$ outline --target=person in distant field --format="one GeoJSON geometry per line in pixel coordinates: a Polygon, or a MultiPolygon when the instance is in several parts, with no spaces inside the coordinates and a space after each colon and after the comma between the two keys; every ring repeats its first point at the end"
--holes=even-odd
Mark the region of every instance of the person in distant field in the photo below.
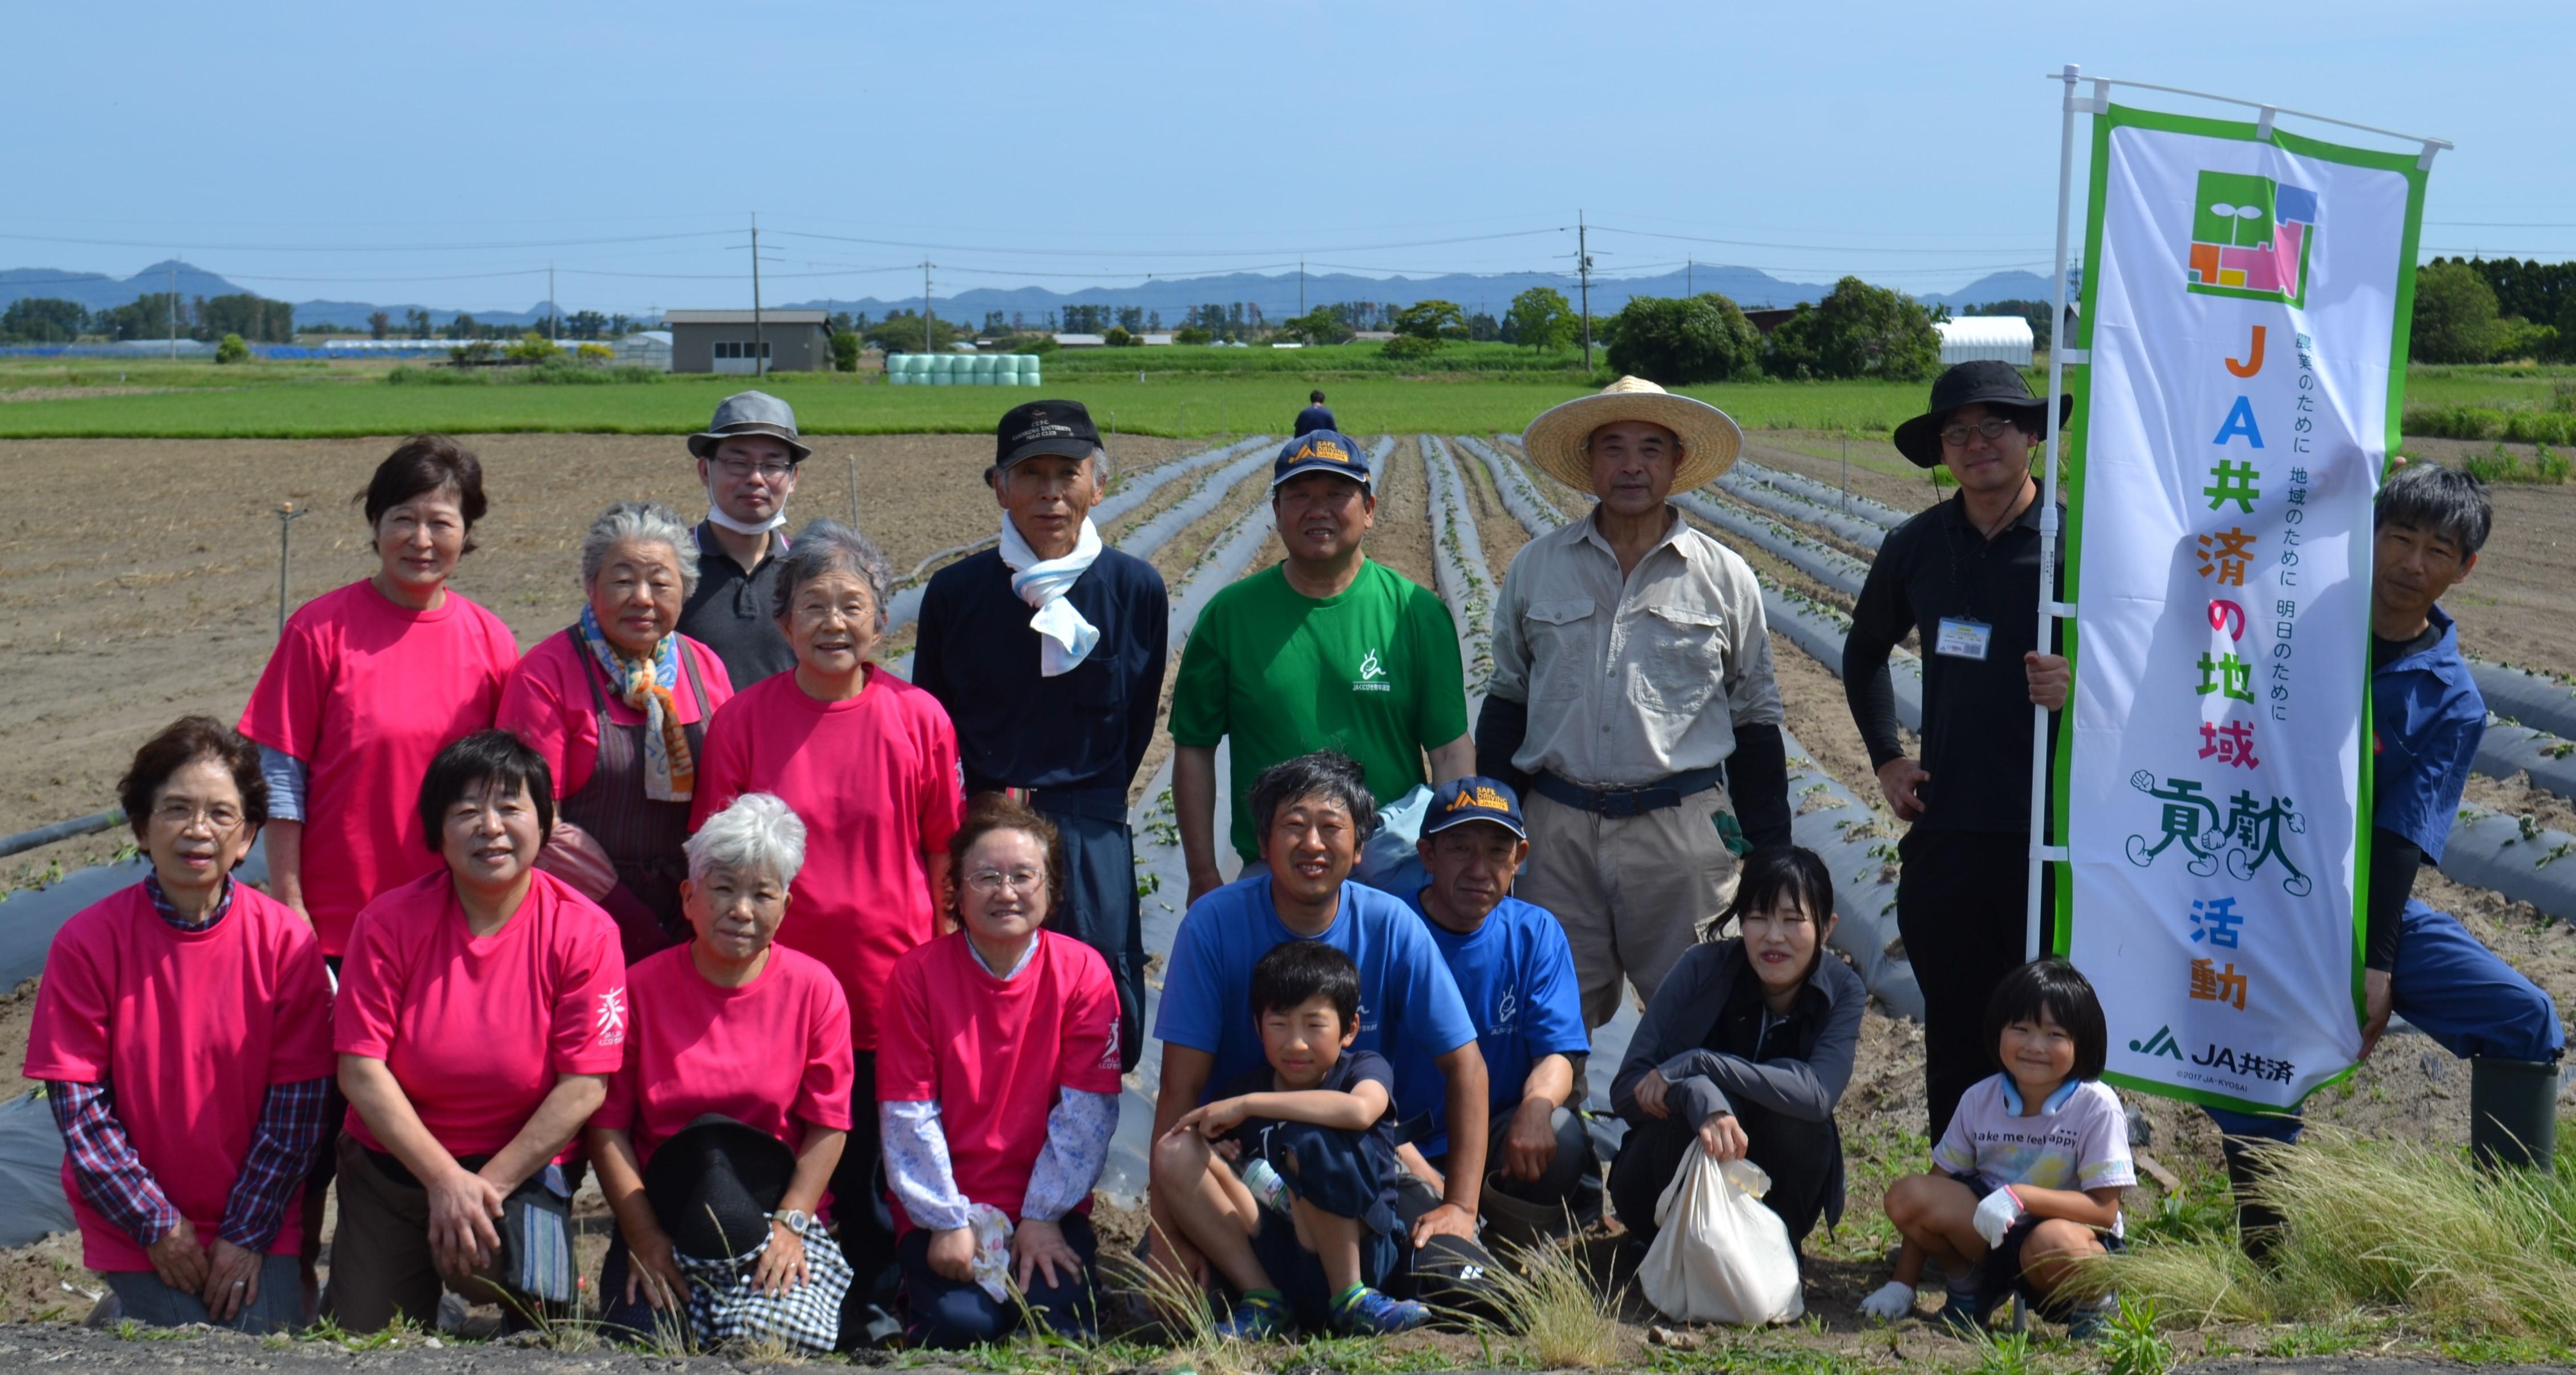
{"type": "Polygon", "coordinates": [[[1581,983],[1584,1021],[1597,1029],[1617,1013],[1624,979],[1648,1003],[1675,963],[1730,906],[1742,853],[1791,839],[1782,709],[1759,586],[1744,559],[1686,521],[1668,495],[1715,480],[1737,457],[1742,435],[1723,411],[1633,377],[1551,409],[1531,423],[1523,443],[1532,463],[1598,500],[1591,513],[1525,545],[1509,566],[1494,611],[1493,668],[1475,742],[1480,773],[1512,782],[1524,794],[1532,858],[1518,893],[1563,922],[1581,983]]]}
{"type": "Polygon", "coordinates": [[[475,548],[471,531],[487,510],[481,465],[473,454],[443,435],[408,438],[379,465],[361,497],[379,567],[368,577],[310,601],[292,615],[240,717],[238,730],[260,746],[270,796],[265,838],[271,893],[313,924],[324,955],[336,963],[347,947],[357,914],[379,895],[438,869],[437,853],[412,806],[431,761],[449,743],[491,725],[519,653],[514,634],[498,616],[447,587],[460,560],[475,548]]]}
{"type": "Polygon", "coordinates": [[[1940,1260],[1949,1292],[1934,1321],[1961,1336],[1981,1336],[1988,1316],[2007,1294],[2018,1293],[2035,1308],[2067,1318],[2073,1341],[2093,1341],[2119,1307],[2116,1292],[2074,1298],[2065,1290],[2077,1263],[2122,1248],[2124,1193],[2137,1182],[2119,1095],[2101,1081],[2110,1040],[2097,994],[2087,978],[2062,959],[2042,959],[2010,971],[1993,990],[1985,1019],[1995,1072],[1965,1093],[1933,1149],[1931,1171],[1895,1181],[1884,1197],[1885,1213],[1904,1238],[1891,1280],[1862,1301],[1863,1313],[1889,1322],[1911,1314],[1926,1258],[1940,1260]]]}
{"type": "MultiPolygon", "coordinates": [[[[2418,462],[2389,475],[2376,498],[2371,593],[2372,835],[2365,895],[2363,1058],[2372,1054],[2394,1014],[2470,1064],[2474,1099],[2496,1103],[2508,1132],[2553,1115],[2566,1034],[2551,996],[2477,940],[2456,917],[2412,897],[2420,867],[2440,863],[2486,723],[2487,708],[2460,649],[2457,626],[2438,601],[2472,574],[2494,518],[2485,485],[2471,474],[2418,462]]],[[[2297,1114],[2258,1116],[2214,1108],[2249,1250],[2264,1251],[2279,1216],[2247,1196],[2259,1166],[2245,1148],[2254,1142],[2296,1140],[2302,1124],[2297,1114]]],[[[2551,1164],[2541,1139],[2515,1143],[2546,1171],[2551,1164]]],[[[2485,1133],[2483,1123],[2473,1128],[2473,1146],[2485,1133]]]]}
{"type": "Polygon", "coordinates": [[[746,390],[719,403],[706,431],[688,437],[687,445],[709,499],[709,514],[692,532],[701,558],[701,574],[684,602],[677,629],[715,651],[737,689],[795,667],[796,657],[771,613],[781,557],[788,551],[785,505],[796,489],[799,466],[812,452],[800,439],[792,406],[765,392],[746,390]]]}
{"type": "MultiPolygon", "coordinates": [[[[1329,750],[1282,761],[1259,774],[1246,812],[1262,839],[1263,866],[1193,904],[1173,940],[1154,1032],[1164,1043],[1153,1136],[1158,1140],[1217,1088],[1264,1064],[1262,1034],[1247,1011],[1254,966],[1276,946],[1316,940],[1350,955],[1361,971],[1355,1048],[1380,1053],[1404,1046],[1425,1052],[1438,1073],[1452,1137],[1442,1199],[1414,1220],[1408,1235],[1416,1251],[1440,1241],[1474,1241],[1487,1139],[1488,1081],[1474,1024],[1434,940],[1399,899],[1350,879],[1361,838],[1375,829],[1377,814],[1357,764],[1329,750]]],[[[1159,1177],[1153,1190],[1151,1245],[1187,1273],[1204,1273],[1204,1259],[1175,1229],[1159,1177]]]]}
{"type": "Polygon", "coordinates": [[[1348,955],[1328,945],[1289,941],[1273,948],[1252,967],[1247,1003],[1265,1061],[1228,1081],[1213,1100],[1184,1114],[1153,1141],[1156,1194],[1189,1244],[1201,1249],[1239,1298],[1215,1329],[1221,1336],[1252,1341],[1284,1337],[1293,1323],[1311,1333],[1392,1334],[1423,1326],[1434,1314],[1422,1302],[1392,1298],[1380,1288],[1402,1273],[1406,1236],[1393,1204],[1404,1169],[1397,1158],[1391,1069],[1377,1052],[1353,1047],[1362,1013],[1359,970],[1348,955]]]}
{"type": "Polygon", "coordinates": [[[708,720],[732,694],[731,677],[712,649],[675,631],[684,599],[700,575],[697,545],[676,511],[659,503],[628,501],[611,505],[592,523],[579,549],[586,606],[573,625],[533,647],[510,676],[495,721],[545,757],[561,795],[560,814],[541,864],[602,906],[619,922],[624,955],[631,964],[688,937],[680,894],[693,788],[708,720]]]}
{"type": "Polygon", "coordinates": [[[1000,546],[953,563],[933,576],[923,596],[913,664],[914,683],[942,704],[956,729],[968,796],[1005,790],[1049,819],[1065,847],[1066,889],[1050,910],[1051,925],[1086,942],[1106,960],[1119,991],[1121,1068],[1132,1069],[1142,1043],[1145,957],[1127,795],[1154,735],[1169,655],[1169,608],[1163,579],[1150,563],[1105,545],[1088,514],[1105,492],[1109,461],[1088,411],[1077,401],[1038,401],[1011,408],[999,421],[990,483],[1002,512],[1000,546]]]}
{"type": "MultiPolygon", "coordinates": [[[[1450,971],[1477,1030],[1489,1087],[1489,1139],[1482,1160],[1488,1174],[1480,1197],[1491,1220],[1498,1194],[1529,1206],[1515,1212],[1563,1227],[1567,1218],[1597,1217],[1601,1203],[1599,1162],[1574,1098],[1590,1048],[1572,956],[1560,924],[1546,911],[1509,894],[1530,849],[1517,794],[1500,780],[1473,775],[1443,785],[1433,795],[1416,848],[1431,882],[1407,899],[1450,971]]],[[[1402,1149],[1409,1169],[1437,1192],[1454,1162],[1443,1076],[1418,1042],[1389,1046],[1407,1140],[1402,1149]]]]}
{"type": "Polygon", "coordinates": [[[150,870],[141,882],[77,913],[54,935],[36,1000],[23,1073],[45,1085],[45,1098],[64,1139],[62,1180],[83,1240],[83,1264],[104,1277],[124,1319],[155,1327],[213,1323],[252,1333],[294,1332],[307,1322],[298,1262],[306,1181],[332,1127],[325,1114],[333,1065],[328,978],[311,925],[275,899],[232,878],[266,818],[258,748],[209,717],[187,716],[139,748],[118,793],[150,870]]]}
{"type": "Polygon", "coordinates": [[[1310,391],[1309,405],[1296,416],[1293,437],[1301,437],[1318,430],[1339,432],[1335,414],[1325,406],[1325,393],[1318,389],[1310,391]]]}
{"type": "MultiPolygon", "coordinates": [[[[2026,960],[2032,757],[2031,705],[2063,710],[2070,682],[2067,660],[2037,639],[2041,515],[2030,462],[2048,429],[2049,411],[2012,364],[1982,360],[1950,367],[1932,385],[1930,409],[1897,428],[1894,446],[1918,468],[1947,467],[1959,493],[1890,531],[1857,600],[1843,655],[1844,691],[1889,807],[1909,828],[1899,843],[1898,924],[1923,995],[1928,1131],[1938,1140],[1961,1093],[1990,1073],[1992,1045],[1983,1028],[1983,1012],[1999,980],[2026,960]],[[1922,758],[1906,755],[1888,665],[1890,651],[1911,633],[1922,647],[1922,758]]],[[[2061,426],[2073,408],[2071,395],[2057,403],[2061,426]]],[[[2043,891],[2043,927],[2054,895],[2043,891]]],[[[2054,948],[2044,928],[2040,949],[2054,948]]]]}
{"type": "Polygon", "coordinates": [[[1464,675],[1455,623],[1441,597],[1363,556],[1362,543],[1374,517],[1373,477],[1360,446],[1336,431],[1318,430],[1284,446],[1274,464],[1270,499],[1286,556],[1282,563],[1226,586],[1209,601],[1183,651],[1168,725],[1175,744],[1173,794],[1192,903],[1224,883],[1214,836],[1217,745],[1231,738],[1231,842],[1246,872],[1256,872],[1263,838],[1249,811],[1252,780],[1273,764],[1321,750],[1337,750],[1360,763],[1371,795],[1394,798],[1425,782],[1442,783],[1473,771],[1474,746],[1467,733],[1464,675]]]}

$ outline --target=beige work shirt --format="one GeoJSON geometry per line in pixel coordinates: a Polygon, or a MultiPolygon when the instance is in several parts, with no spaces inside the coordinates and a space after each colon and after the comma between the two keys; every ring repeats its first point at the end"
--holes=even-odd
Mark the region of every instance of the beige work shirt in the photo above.
{"type": "Polygon", "coordinates": [[[1784,723],[1759,585],[1748,563],[1673,511],[1666,534],[1623,580],[1616,555],[1588,515],[1525,544],[1506,574],[1495,614],[1489,694],[1527,705],[1528,728],[1513,765],[1595,787],[1641,787],[1671,775],[1721,764],[1734,752],[1737,725],[1784,723]]]}

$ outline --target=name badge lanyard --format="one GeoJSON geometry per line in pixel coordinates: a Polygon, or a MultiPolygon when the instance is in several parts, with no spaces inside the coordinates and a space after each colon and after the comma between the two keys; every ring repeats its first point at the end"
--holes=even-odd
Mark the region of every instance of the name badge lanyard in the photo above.
{"type": "MultiPolygon", "coordinates": [[[[1994,626],[1982,617],[1982,584],[1993,542],[1987,539],[1972,560],[1963,560],[1956,525],[1943,523],[1951,575],[1948,603],[1954,610],[1939,617],[1933,650],[1936,655],[1981,662],[1989,658],[1994,626]]],[[[1964,500],[1953,498],[1961,503],[1957,513],[1962,524],[1966,521],[1964,500]]]]}

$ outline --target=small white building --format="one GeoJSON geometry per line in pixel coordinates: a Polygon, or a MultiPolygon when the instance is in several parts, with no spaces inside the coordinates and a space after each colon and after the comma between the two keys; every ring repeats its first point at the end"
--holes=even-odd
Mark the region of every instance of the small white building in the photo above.
{"type": "Polygon", "coordinates": [[[1083,332],[1055,332],[1052,337],[1060,348],[1096,348],[1105,346],[1105,335],[1101,333],[1083,332]]]}
{"type": "Polygon", "coordinates": [[[2028,320],[2019,316],[1978,317],[1972,316],[1937,322],[1933,325],[1940,336],[1940,362],[1945,367],[1963,362],[1993,360],[2025,367],[2033,364],[2035,337],[2028,320]]]}
{"type": "Polygon", "coordinates": [[[615,363],[622,366],[641,366],[668,372],[673,368],[673,336],[669,330],[649,330],[627,334],[614,340],[615,363]]]}

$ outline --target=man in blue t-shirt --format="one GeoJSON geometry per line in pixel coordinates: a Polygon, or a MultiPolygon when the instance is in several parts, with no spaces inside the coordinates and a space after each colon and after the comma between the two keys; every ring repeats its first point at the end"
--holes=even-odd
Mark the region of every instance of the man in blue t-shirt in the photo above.
{"type": "Polygon", "coordinates": [[[1292,437],[1300,437],[1317,430],[1338,432],[1338,426],[1334,414],[1325,405],[1325,394],[1318,389],[1310,391],[1310,403],[1295,419],[1292,437]]]}
{"type": "MultiPolygon", "coordinates": [[[[2459,921],[2411,896],[2419,866],[2439,863],[2485,726],[2487,710],[2459,647],[2456,626],[2437,601],[2470,575],[2491,529],[2492,510],[2482,482],[2465,473],[2419,462],[2391,474],[2375,502],[2371,632],[2373,759],[2372,835],[2365,901],[2363,1058],[2370,1056],[2394,1013],[2471,1065],[2473,1099],[2538,1094],[2529,1112],[2549,1115],[2559,1081],[2552,1067],[2564,1052],[2565,1033],[2549,995],[2484,946],[2459,921]]],[[[2277,1216],[2246,1198],[2255,1165],[2237,1138],[2295,1140],[2302,1122],[2296,1115],[2260,1116],[2208,1109],[2229,1139],[2225,1157],[2240,1200],[2240,1220],[2249,1250],[2262,1248],[2277,1216]]],[[[2484,1138],[2484,1125],[2472,1122],[2473,1146],[2484,1138]]]]}
{"type": "MultiPolygon", "coordinates": [[[[1582,1118],[1571,1108],[1582,1063],[1590,1049],[1571,950],[1560,923],[1544,909],[1507,895],[1529,849],[1517,795],[1507,782],[1471,775],[1444,785],[1434,794],[1416,848],[1432,881],[1408,900],[1448,966],[1478,1033],[1489,1084],[1488,1211],[1499,1193],[1535,1206],[1529,1216],[1544,1221],[1599,1212],[1599,1165],[1582,1118]]],[[[1445,1104],[1431,1091],[1437,1069],[1415,1044],[1399,1044],[1389,1053],[1410,1140],[1401,1153],[1415,1174],[1437,1188],[1459,1162],[1445,1104]]]]}
{"type": "MultiPolygon", "coordinates": [[[[1153,1033],[1164,1043],[1154,1129],[1157,1140],[1216,1087],[1266,1062],[1249,1000],[1252,968],[1271,948],[1290,940],[1320,940],[1348,954],[1361,971],[1361,1001],[1355,1049],[1385,1054],[1400,1046],[1424,1048],[1445,1085],[1446,1112],[1464,1136],[1441,1203],[1415,1222],[1409,1239],[1417,1249],[1437,1235],[1473,1241],[1482,1176],[1488,1082],[1474,1024],[1432,939],[1399,899],[1349,881],[1360,842],[1376,825],[1375,806],[1355,761],[1329,750],[1285,760],[1262,771],[1249,794],[1262,863],[1246,876],[1208,893],[1190,908],[1174,938],[1153,1033]]],[[[1185,1245],[1157,1198],[1149,1238],[1156,1252],[1203,1276],[1204,1259],[1185,1245]]],[[[1393,1110],[1400,1122],[1414,1113],[1400,1098],[1393,1110]]]]}

